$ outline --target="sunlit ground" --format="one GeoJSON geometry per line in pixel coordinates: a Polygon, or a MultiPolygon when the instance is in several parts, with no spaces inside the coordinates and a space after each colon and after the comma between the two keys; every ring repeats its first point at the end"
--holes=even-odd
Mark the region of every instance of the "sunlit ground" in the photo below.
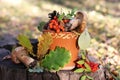
{"type": "Polygon", "coordinates": [[[110,65],[111,71],[115,71],[114,70],[118,72],[120,69],[120,35],[120,1],[118,0],[84,0],[86,1],[78,0],[70,0],[72,1],[66,0],[42,0],[1,0],[0,3],[0,36],[2,36],[5,34],[10,34],[15,37],[19,34],[22,33],[27,35],[31,38],[36,38],[38,37],[40,33],[37,29],[37,25],[38,25],[40,21],[48,21],[48,13],[53,12],[51,11],[56,10],[60,12],[62,11],[66,13],[70,10],[77,7],[79,9],[87,13],[88,19],[88,29],[92,38],[90,48],[88,48],[89,54],[104,62],[112,64],[110,65]]]}

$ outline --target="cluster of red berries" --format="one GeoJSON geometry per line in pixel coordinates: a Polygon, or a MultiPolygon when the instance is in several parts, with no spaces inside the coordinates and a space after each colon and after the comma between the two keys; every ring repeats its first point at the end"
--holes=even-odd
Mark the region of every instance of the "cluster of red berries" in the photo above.
{"type": "Polygon", "coordinates": [[[90,65],[92,72],[96,72],[98,70],[98,66],[100,66],[98,64],[93,62],[92,62],[87,63],[90,65]]]}
{"type": "MultiPolygon", "coordinates": [[[[89,61],[90,62],[86,61],[85,63],[87,63],[90,67],[92,72],[96,72],[99,68],[98,69],[99,64],[89,61]]],[[[85,64],[77,64],[77,68],[81,68],[86,69],[85,64]]]]}
{"type": "Polygon", "coordinates": [[[49,21],[49,29],[56,31],[57,33],[61,31],[65,31],[65,27],[64,24],[65,24],[70,21],[65,19],[60,21],[59,21],[57,16],[53,16],[55,17],[49,21]]]}
{"type": "Polygon", "coordinates": [[[60,32],[61,30],[64,31],[64,26],[60,25],[57,17],[55,16],[54,15],[54,19],[50,20],[49,24],[49,28],[56,31],[56,32],[60,32]]]}

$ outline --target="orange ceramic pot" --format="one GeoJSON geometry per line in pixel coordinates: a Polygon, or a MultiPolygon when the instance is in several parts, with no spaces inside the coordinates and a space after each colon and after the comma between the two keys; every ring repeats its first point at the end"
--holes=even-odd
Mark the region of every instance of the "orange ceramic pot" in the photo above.
{"type": "Polygon", "coordinates": [[[71,55],[71,58],[68,64],[65,65],[63,69],[62,67],[62,70],[69,70],[74,68],[75,66],[74,60],[75,61],[76,61],[78,57],[78,52],[79,50],[77,45],[77,41],[78,35],[74,34],[76,33],[68,32],[61,32],[57,33],[53,32],[49,32],[52,36],[53,37],[53,41],[50,47],[51,50],[53,50],[57,47],[55,46],[63,47],[70,51],[71,55]]]}

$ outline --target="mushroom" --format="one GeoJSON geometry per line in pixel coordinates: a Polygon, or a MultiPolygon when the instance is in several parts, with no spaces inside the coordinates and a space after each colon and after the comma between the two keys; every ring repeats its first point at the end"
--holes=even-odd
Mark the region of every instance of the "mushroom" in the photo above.
{"type": "Polygon", "coordinates": [[[28,53],[27,50],[23,47],[19,47],[15,48],[16,49],[12,52],[11,57],[13,62],[17,64],[21,62],[25,64],[27,66],[25,67],[30,67],[31,68],[35,66],[36,65],[36,61],[32,58],[29,56],[28,57],[28,53]]]}
{"type": "Polygon", "coordinates": [[[72,26],[70,28],[70,30],[75,30],[80,33],[81,33],[85,30],[86,26],[87,17],[86,14],[80,11],[78,11],[75,16],[70,22],[70,24],[72,24],[72,26]]]}

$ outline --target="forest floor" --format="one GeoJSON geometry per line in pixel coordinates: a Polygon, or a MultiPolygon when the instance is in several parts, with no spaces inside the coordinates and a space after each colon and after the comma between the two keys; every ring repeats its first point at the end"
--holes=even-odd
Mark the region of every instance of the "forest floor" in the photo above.
{"type": "Polygon", "coordinates": [[[95,57],[95,58],[99,59],[99,62],[108,68],[110,72],[115,72],[119,73],[115,78],[120,79],[120,6],[120,1],[118,0],[88,0],[84,1],[78,0],[74,1],[74,0],[69,1],[69,0],[45,0],[35,0],[37,1],[31,0],[3,0],[1,1],[0,2],[0,38],[5,35],[7,34],[11,35],[15,37],[20,33],[28,35],[31,38],[36,38],[38,37],[40,33],[37,29],[38,24],[42,21],[48,21],[48,13],[52,12],[54,10],[66,12],[74,8],[77,8],[87,13],[88,18],[87,27],[88,25],[88,30],[91,36],[91,44],[89,49],[88,47],[88,51],[90,55],[95,57]]]}

